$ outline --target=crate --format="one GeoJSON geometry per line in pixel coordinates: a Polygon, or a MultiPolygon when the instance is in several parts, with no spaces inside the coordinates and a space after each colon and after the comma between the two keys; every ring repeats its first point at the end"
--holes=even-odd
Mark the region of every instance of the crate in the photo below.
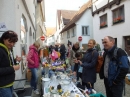
{"type": "Polygon", "coordinates": [[[126,84],[130,85],[130,80],[128,80],[128,77],[125,77],[125,80],[126,84]]]}
{"type": "Polygon", "coordinates": [[[97,93],[95,94],[91,94],[88,96],[93,97],[107,97],[105,96],[101,93],[97,93]]]}

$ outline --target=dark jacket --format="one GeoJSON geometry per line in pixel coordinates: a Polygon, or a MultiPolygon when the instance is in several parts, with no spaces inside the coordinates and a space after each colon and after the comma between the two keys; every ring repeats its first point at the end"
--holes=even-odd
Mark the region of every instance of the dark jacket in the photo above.
{"type": "Polygon", "coordinates": [[[110,51],[105,50],[104,57],[104,61],[99,74],[101,79],[105,78],[104,77],[104,64],[106,55],[108,55],[108,56],[110,59],[108,73],[108,82],[109,86],[112,86],[113,84],[113,82],[117,84],[118,84],[124,80],[126,75],[128,72],[128,66],[129,68],[128,63],[128,59],[126,54],[125,51],[119,48],[117,52],[117,58],[114,58],[114,57],[113,53],[114,55],[114,51],[116,47],[115,45],[110,51]]]}
{"type": "Polygon", "coordinates": [[[58,46],[56,44],[55,49],[55,51],[59,52],[58,51],[58,46]]]}
{"type": "Polygon", "coordinates": [[[15,78],[15,71],[13,67],[12,68],[13,63],[10,58],[9,52],[5,45],[1,43],[0,44],[0,87],[2,87],[10,84],[14,82],[15,78]]]}
{"type": "Polygon", "coordinates": [[[60,52],[61,56],[64,55],[65,55],[66,51],[65,45],[63,43],[60,48],[60,52]]]}
{"type": "Polygon", "coordinates": [[[86,53],[83,58],[83,64],[81,65],[83,68],[82,77],[82,81],[86,83],[90,82],[91,83],[95,83],[96,81],[96,66],[95,66],[97,62],[98,56],[98,52],[96,50],[92,49],[88,49],[86,53]]]}

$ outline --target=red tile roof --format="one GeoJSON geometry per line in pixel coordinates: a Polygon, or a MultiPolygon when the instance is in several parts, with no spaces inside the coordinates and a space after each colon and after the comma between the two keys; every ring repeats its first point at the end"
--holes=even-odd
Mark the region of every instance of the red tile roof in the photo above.
{"type": "Polygon", "coordinates": [[[82,16],[87,9],[91,7],[91,0],[90,0],[86,3],[85,3],[75,15],[74,17],[73,15],[73,17],[68,24],[64,27],[60,33],[61,33],[75,26],[75,22],[77,22],[82,16]]]}
{"type": "Polygon", "coordinates": [[[70,20],[77,12],[78,11],[72,10],[57,10],[57,14],[59,26],[61,21],[61,17],[62,15],[64,25],[66,25],[70,20]]]}
{"type": "Polygon", "coordinates": [[[54,27],[48,27],[46,28],[47,30],[46,34],[47,36],[48,37],[55,34],[56,30],[56,28],[54,27]]]}

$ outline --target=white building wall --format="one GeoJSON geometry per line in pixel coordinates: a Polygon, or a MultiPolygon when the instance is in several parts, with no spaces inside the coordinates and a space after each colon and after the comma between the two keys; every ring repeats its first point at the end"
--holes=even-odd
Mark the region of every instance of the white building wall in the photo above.
{"type": "Polygon", "coordinates": [[[92,23],[93,19],[91,18],[93,18],[91,13],[91,9],[87,9],[85,13],[83,14],[82,18],[79,19],[76,23],[77,27],[76,25],[76,33],[77,31],[76,36],[76,40],[74,41],[78,41],[78,37],[81,36],[82,36],[82,38],[82,41],[80,42],[80,46],[82,46],[82,44],[87,44],[89,40],[89,39],[93,38],[93,21],[92,23]],[[88,26],[89,27],[88,31],[89,29],[89,36],[83,36],[82,35],[82,26],[88,26]]]}
{"type": "Polygon", "coordinates": [[[63,37],[61,40],[61,44],[62,43],[66,44],[64,45],[67,46],[68,40],[72,42],[73,43],[78,42],[78,37],[81,36],[83,37],[82,38],[82,41],[80,42],[80,46],[82,46],[82,44],[87,44],[89,39],[93,38],[93,24],[92,20],[93,22],[91,11],[91,9],[87,9],[86,11],[78,21],[76,22],[75,31],[76,34],[75,37],[73,37],[71,36],[72,34],[72,29],[74,28],[69,29],[70,35],[70,38],[67,38],[67,31],[64,32],[63,37]],[[82,26],[88,26],[89,28],[89,33],[90,35],[89,36],[82,36],[82,33],[82,26]]]}
{"type": "MultiPolygon", "coordinates": [[[[96,8],[98,9],[102,7],[108,3],[108,0],[97,0],[97,1],[96,0],[92,0],[92,2],[94,2],[93,4],[95,5],[93,6],[93,11],[95,11],[96,10],[96,8]],[[95,2],[96,1],[96,2],[95,2]],[[95,6],[96,6],[96,7],[95,6]]],[[[109,2],[112,2],[113,0],[109,0],[109,2]]]]}
{"type": "Polygon", "coordinates": [[[31,16],[33,23],[34,25],[35,23],[35,5],[37,1],[38,0],[25,0],[28,5],[27,4],[29,11],[29,12],[31,16]],[[34,1],[34,2],[33,3],[33,1],[34,1]]]}
{"type": "Polygon", "coordinates": [[[48,46],[53,45],[54,47],[55,44],[54,39],[54,35],[47,38],[47,44],[48,46]]]}
{"type": "Polygon", "coordinates": [[[130,35],[130,25],[129,27],[130,23],[130,18],[129,20],[130,15],[129,10],[130,12],[130,6],[129,8],[130,4],[130,1],[128,0],[126,0],[122,2],[121,3],[120,5],[116,5],[112,6],[112,8],[110,9],[106,9],[103,13],[102,11],[98,13],[100,14],[95,14],[93,20],[94,34],[94,38],[101,46],[101,48],[103,48],[102,44],[102,40],[100,39],[102,39],[106,36],[111,36],[115,38],[117,38],[117,46],[123,48],[124,48],[124,43],[123,36],[127,36],[130,35]],[[122,5],[123,5],[124,5],[125,22],[113,25],[112,20],[113,20],[112,17],[112,13],[111,9],[112,10],[122,5]],[[107,27],[100,29],[100,18],[98,18],[104,14],[107,13],[107,17],[108,21],[107,19],[108,23],[108,27],[107,27]]]}

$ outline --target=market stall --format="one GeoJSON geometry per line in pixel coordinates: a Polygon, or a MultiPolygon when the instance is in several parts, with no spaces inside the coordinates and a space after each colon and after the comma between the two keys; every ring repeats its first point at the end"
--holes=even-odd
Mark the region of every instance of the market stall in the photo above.
{"type": "Polygon", "coordinates": [[[61,72],[57,72],[55,76],[54,74],[51,78],[42,78],[42,81],[44,82],[42,82],[44,97],[85,97],[81,92],[76,86],[73,81],[70,77],[68,77],[67,73],[65,74],[61,72]]]}

